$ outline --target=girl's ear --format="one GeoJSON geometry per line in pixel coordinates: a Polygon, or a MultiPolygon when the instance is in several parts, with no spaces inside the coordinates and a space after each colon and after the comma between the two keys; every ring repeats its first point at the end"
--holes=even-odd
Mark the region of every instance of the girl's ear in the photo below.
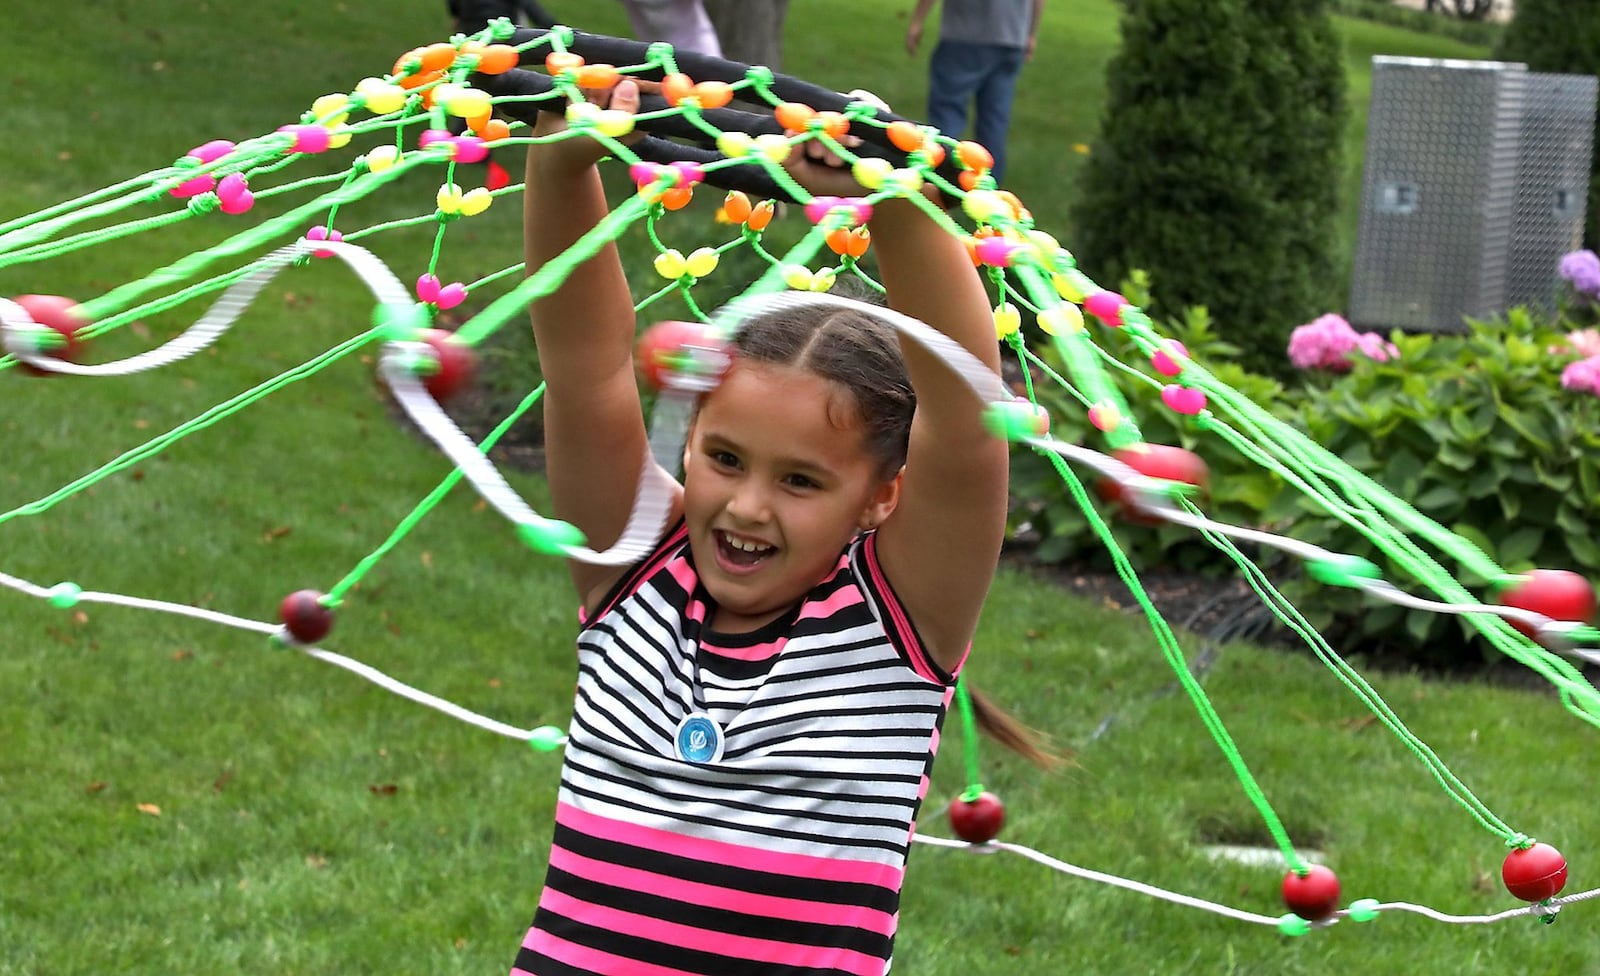
{"type": "Polygon", "coordinates": [[[863,531],[875,530],[891,515],[898,505],[903,480],[904,468],[903,466],[891,478],[879,483],[858,519],[858,526],[863,531]]]}

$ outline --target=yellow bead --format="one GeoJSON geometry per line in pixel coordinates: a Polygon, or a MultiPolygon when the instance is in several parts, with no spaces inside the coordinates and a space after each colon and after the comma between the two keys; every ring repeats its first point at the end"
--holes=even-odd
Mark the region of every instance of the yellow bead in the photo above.
{"type": "Polygon", "coordinates": [[[790,289],[806,291],[811,290],[814,283],[814,277],[808,269],[799,265],[788,265],[783,270],[782,275],[785,283],[790,289]]]}
{"type": "Polygon", "coordinates": [[[330,127],[329,149],[337,149],[342,148],[350,143],[352,136],[351,131],[345,125],[329,126],[330,127]]]}
{"type": "Polygon", "coordinates": [[[1082,331],[1084,326],[1083,314],[1076,304],[1064,303],[1041,311],[1037,319],[1040,329],[1051,335],[1071,335],[1082,331]]]}
{"type": "Polygon", "coordinates": [[[858,160],[852,167],[852,173],[857,182],[867,189],[874,190],[881,188],[885,181],[894,171],[892,165],[885,159],[873,157],[866,157],[858,160]]]}
{"type": "Polygon", "coordinates": [[[596,124],[598,116],[602,110],[598,106],[586,101],[568,103],[564,114],[569,125],[588,124],[596,124]]]}
{"type": "Polygon", "coordinates": [[[365,155],[367,169],[374,173],[379,173],[389,170],[398,162],[400,155],[398,148],[392,145],[377,146],[365,155]]]}
{"type": "Polygon", "coordinates": [[[311,113],[315,119],[321,120],[326,116],[343,112],[349,104],[349,97],[344,94],[327,94],[316,99],[312,104],[311,113]]]}
{"type": "Polygon", "coordinates": [[[675,249],[669,249],[657,255],[654,261],[654,267],[657,273],[662,277],[669,280],[676,280],[682,277],[687,271],[687,261],[681,253],[675,249]]]}
{"type": "Polygon", "coordinates": [[[1051,275],[1051,281],[1055,289],[1060,296],[1070,302],[1080,302],[1084,300],[1085,295],[1065,276],[1058,273],[1051,275]]]}
{"type": "Polygon", "coordinates": [[[1004,339],[1018,331],[1021,324],[1021,316],[1016,306],[1009,302],[1004,302],[995,308],[993,314],[997,338],[1004,339]]]}
{"type": "Polygon", "coordinates": [[[969,192],[963,200],[963,209],[968,215],[981,223],[987,223],[996,215],[1001,213],[1010,214],[1010,207],[994,191],[975,190],[969,192]]]}
{"type": "Polygon", "coordinates": [[[716,145],[719,151],[724,155],[731,158],[742,158],[749,154],[754,144],[754,138],[745,132],[725,132],[716,139],[716,145]]]}
{"type": "Polygon", "coordinates": [[[406,91],[398,86],[374,77],[369,77],[362,80],[356,87],[356,93],[364,97],[366,108],[373,113],[381,115],[400,110],[404,106],[407,96],[406,91]]]}
{"type": "Polygon", "coordinates": [[[619,110],[605,109],[597,112],[594,119],[596,128],[604,135],[614,138],[619,138],[633,132],[635,125],[635,118],[632,113],[619,110]]]}
{"type": "Polygon", "coordinates": [[[915,169],[909,168],[895,169],[890,175],[890,181],[908,193],[918,193],[922,188],[925,181],[923,175],[915,169]]]}
{"type": "Polygon", "coordinates": [[[792,148],[787,138],[775,133],[768,133],[756,137],[754,141],[754,149],[772,161],[780,164],[788,159],[792,148]]]}
{"type": "Polygon", "coordinates": [[[479,89],[459,88],[452,97],[442,98],[436,94],[435,99],[443,104],[450,114],[463,119],[478,118],[492,111],[492,99],[488,92],[479,89]]]}
{"type": "Polygon", "coordinates": [[[719,264],[719,254],[715,249],[708,247],[700,247],[689,254],[686,260],[687,273],[696,278],[702,278],[711,274],[719,264]]]}
{"type": "Polygon", "coordinates": [[[833,269],[823,269],[812,276],[810,290],[814,292],[826,292],[831,290],[836,282],[836,274],[833,269]]]}
{"type": "Polygon", "coordinates": [[[465,216],[474,216],[482,213],[492,204],[493,198],[489,190],[483,187],[478,187],[464,193],[459,202],[459,212],[465,216]]]}
{"type": "Polygon", "coordinates": [[[463,196],[463,192],[460,187],[452,183],[448,183],[441,186],[436,196],[436,202],[439,210],[447,214],[454,214],[459,212],[463,196]]]}

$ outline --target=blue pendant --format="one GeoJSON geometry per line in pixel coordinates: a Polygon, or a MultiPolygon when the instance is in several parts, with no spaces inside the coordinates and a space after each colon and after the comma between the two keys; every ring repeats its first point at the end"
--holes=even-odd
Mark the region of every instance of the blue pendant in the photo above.
{"type": "Polygon", "coordinates": [[[696,764],[706,764],[718,762],[722,758],[724,745],[723,729],[705,712],[693,712],[683,718],[675,732],[675,747],[677,756],[680,760],[696,764]]]}

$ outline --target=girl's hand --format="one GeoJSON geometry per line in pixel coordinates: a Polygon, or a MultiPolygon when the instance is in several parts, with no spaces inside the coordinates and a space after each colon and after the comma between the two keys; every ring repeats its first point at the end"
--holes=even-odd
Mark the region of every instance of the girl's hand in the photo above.
{"type": "MultiPolygon", "coordinates": [[[[804,187],[814,195],[833,196],[859,196],[865,188],[853,177],[848,163],[820,139],[811,139],[799,145],[784,164],[784,168],[804,187]]],[[[857,88],[848,93],[853,98],[871,103],[887,112],[889,108],[878,96],[857,88]]],[[[844,148],[853,150],[863,142],[858,136],[847,133],[838,141],[844,148]]]]}
{"type": "MultiPolygon", "coordinates": [[[[604,109],[636,114],[639,108],[641,87],[660,87],[653,83],[625,77],[608,89],[583,89],[583,94],[589,103],[604,109]]],[[[585,166],[594,164],[609,153],[606,147],[597,139],[569,137],[554,140],[542,147],[545,152],[555,155],[565,161],[585,166]]],[[[568,130],[565,111],[566,102],[562,102],[562,111],[544,110],[539,112],[533,133],[537,137],[555,136],[568,130]]],[[[643,138],[643,133],[635,131],[618,139],[625,144],[632,144],[643,138]]]]}

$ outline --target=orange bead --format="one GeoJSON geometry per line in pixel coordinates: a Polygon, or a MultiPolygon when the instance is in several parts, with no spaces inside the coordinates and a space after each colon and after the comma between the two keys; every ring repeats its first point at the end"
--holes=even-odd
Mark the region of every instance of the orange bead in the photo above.
{"type": "Polygon", "coordinates": [[[717,81],[700,82],[695,87],[694,93],[701,107],[705,109],[713,109],[725,107],[733,100],[734,90],[732,86],[726,83],[717,81]]]}
{"type": "Polygon", "coordinates": [[[763,200],[754,206],[745,223],[751,230],[759,232],[764,230],[769,224],[775,212],[775,206],[772,200],[763,200]]]}
{"type": "Polygon", "coordinates": [[[849,232],[847,228],[840,227],[829,231],[825,237],[825,244],[836,254],[843,255],[847,254],[849,249],[849,232]]]}
{"type": "Polygon", "coordinates": [[[784,129],[794,132],[803,132],[811,120],[816,117],[817,112],[809,106],[800,103],[784,102],[778,105],[774,111],[774,115],[779,123],[784,129]]]}
{"type": "Polygon", "coordinates": [[[960,172],[958,176],[958,183],[961,188],[968,191],[976,189],[978,180],[981,175],[980,171],[968,169],[960,172]]]}
{"type": "Polygon", "coordinates": [[[829,111],[816,113],[816,119],[821,122],[823,132],[835,140],[841,139],[848,133],[850,120],[840,113],[829,111]]]}
{"type": "Polygon", "coordinates": [[[1028,211],[1017,196],[1009,190],[996,190],[997,196],[1009,206],[1013,219],[1021,219],[1028,215],[1028,211]]]}
{"type": "Polygon", "coordinates": [[[408,66],[420,63],[423,52],[423,48],[413,48],[397,58],[391,72],[392,76],[401,76],[407,74],[408,66]]]}
{"type": "Polygon", "coordinates": [[[486,141],[491,142],[501,141],[510,137],[511,133],[509,124],[501,119],[492,118],[486,121],[482,128],[475,130],[479,137],[486,141]]]}
{"type": "Polygon", "coordinates": [[[891,143],[902,152],[911,153],[922,147],[925,140],[924,134],[919,127],[909,121],[896,121],[888,124],[886,128],[886,133],[891,143]]]}
{"type": "Polygon", "coordinates": [[[614,87],[620,79],[620,71],[610,64],[592,64],[580,68],[576,71],[575,82],[580,88],[589,89],[608,89],[614,87]]]}
{"type": "Polygon", "coordinates": [[[946,157],[946,150],[942,144],[930,139],[924,146],[922,150],[929,166],[936,167],[943,163],[946,157]]]}
{"type": "Polygon", "coordinates": [[[441,71],[451,66],[455,59],[457,52],[454,46],[445,42],[439,42],[422,48],[420,54],[423,71],[441,71]]]}
{"type": "Polygon", "coordinates": [[[473,133],[481,137],[484,129],[493,118],[492,112],[485,112],[481,115],[469,118],[465,120],[468,127],[473,133]]]}
{"type": "Polygon", "coordinates": [[[396,83],[403,89],[412,90],[438,81],[443,78],[443,71],[425,71],[399,78],[396,83]]]}
{"type": "Polygon", "coordinates": [[[668,210],[673,211],[680,210],[688,204],[692,197],[692,188],[685,186],[677,186],[666,189],[661,195],[659,202],[668,210]]]}
{"type": "Polygon", "coordinates": [[[869,248],[871,239],[870,231],[865,225],[851,229],[847,250],[850,257],[861,258],[869,248]]]}
{"type": "Polygon", "coordinates": [[[751,216],[752,207],[747,195],[740,191],[730,191],[725,198],[722,208],[727,219],[733,223],[743,223],[751,216]]]}
{"type": "Polygon", "coordinates": [[[477,70],[485,74],[501,74],[516,68],[520,60],[519,51],[510,45],[494,44],[485,47],[477,53],[479,58],[477,70]]]}
{"type": "Polygon", "coordinates": [[[963,243],[967,252],[969,259],[975,267],[982,267],[982,262],[977,250],[977,238],[969,236],[963,238],[963,243]]]}
{"type": "Polygon", "coordinates": [[[553,51],[546,56],[545,63],[546,70],[552,75],[558,75],[567,70],[574,70],[582,66],[585,62],[582,56],[569,52],[557,52],[553,51]]]}
{"type": "Polygon", "coordinates": [[[664,76],[661,82],[661,94],[670,106],[678,106],[683,99],[694,94],[695,84],[687,74],[675,73],[664,76]]]}
{"type": "Polygon", "coordinates": [[[957,157],[964,167],[970,170],[987,170],[993,168],[994,160],[992,154],[980,144],[972,141],[962,141],[957,144],[957,157]]]}

